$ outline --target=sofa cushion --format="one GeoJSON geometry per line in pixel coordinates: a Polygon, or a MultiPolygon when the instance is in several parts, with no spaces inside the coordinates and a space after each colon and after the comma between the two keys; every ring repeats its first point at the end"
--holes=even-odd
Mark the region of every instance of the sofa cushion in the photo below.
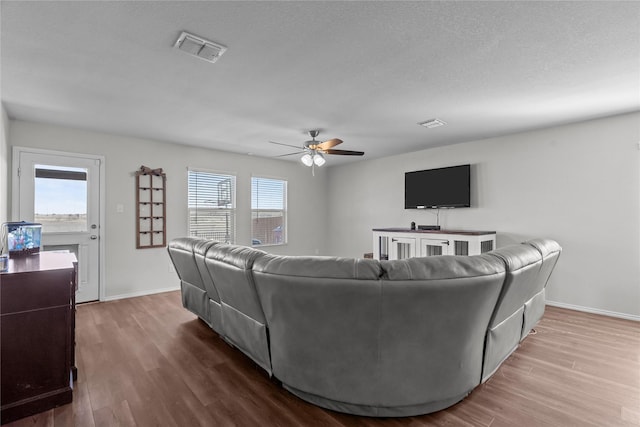
{"type": "Polygon", "coordinates": [[[253,270],[259,272],[274,275],[298,277],[312,277],[338,279],[375,280],[381,276],[382,272],[379,261],[370,259],[361,259],[318,256],[282,256],[267,254],[256,261],[253,270]]]}
{"type": "Polygon", "coordinates": [[[391,281],[414,280],[422,279],[427,280],[435,280],[484,276],[505,272],[504,264],[494,258],[487,255],[473,256],[462,257],[456,256],[436,256],[420,258],[412,258],[400,260],[385,261],[381,261],[381,267],[384,272],[383,278],[391,281]]]}
{"type": "Polygon", "coordinates": [[[207,252],[207,259],[221,262],[238,268],[244,270],[250,270],[252,267],[256,259],[266,253],[263,251],[249,247],[232,244],[222,243],[216,247],[207,252]]]}

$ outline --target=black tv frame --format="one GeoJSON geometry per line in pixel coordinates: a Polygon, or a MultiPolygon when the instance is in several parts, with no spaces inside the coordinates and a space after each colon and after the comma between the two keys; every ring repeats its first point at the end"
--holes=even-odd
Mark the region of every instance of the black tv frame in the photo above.
{"type": "MultiPolygon", "coordinates": [[[[405,209],[427,209],[458,208],[471,207],[471,164],[464,164],[453,166],[405,172],[405,209]],[[459,186],[457,190],[458,194],[462,194],[464,197],[457,197],[450,201],[441,203],[431,195],[432,200],[424,199],[422,200],[414,194],[419,186],[427,186],[442,185],[443,181],[450,182],[452,178],[456,178],[454,184],[459,186]],[[425,201],[419,204],[416,200],[425,201]],[[412,177],[412,184],[408,181],[412,177]],[[418,178],[422,182],[416,183],[418,178]],[[413,190],[413,194],[408,193],[413,190]]],[[[442,198],[442,194],[436,197],[442,198]]]]}

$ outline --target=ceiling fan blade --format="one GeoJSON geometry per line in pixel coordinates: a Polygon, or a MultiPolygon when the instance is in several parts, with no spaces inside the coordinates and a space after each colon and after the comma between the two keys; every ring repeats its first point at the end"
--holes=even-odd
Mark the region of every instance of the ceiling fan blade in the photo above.
{"type": "Polygon", "coordinates": [[[295,152],[281,155],[273,156],[274,157],[284,157],[294,155],[305,153],[305,151],[297,151],[299,152],[295,152]]]}
{"type": "Polygon", "coordinates": [[[361,156],[365,154],[365,153],[360,151],[340,150],[326,149],[328,150],[322,150],[323,153],[327,154],[346,155],[361,156]]]}
{"type": "Polygon", "coordinates": [[[280,145],[286,146],[298,149],[299,149],[303,148],[299,146],[296,146],[288,144],[281,143],[272,141],[267,141],[270,143],[280,145]]]}
{"type": "Polygon", "coordinates": [[[342,143],[343,143],[343,141],[339,139],[335,138],[320,143],[315,145],[314,145],[313,149],[315,149],[326,150],[331,148],[342,143]]]}

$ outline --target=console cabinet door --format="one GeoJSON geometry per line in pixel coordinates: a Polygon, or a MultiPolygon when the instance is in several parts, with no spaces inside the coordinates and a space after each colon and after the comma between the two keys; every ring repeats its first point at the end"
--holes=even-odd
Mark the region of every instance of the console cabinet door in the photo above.
{"type": "Polygon", "coordinates": [[[416,256],[416,238],[400,237],[392,237],[391,240],[389,259],[393,260],[411,258],[416,256]]]}
{"type": "Polygon", "coordinates": [[[451,246],[448,239],[442,239],[422,238],[420,241],[420,257],[434,256],[445,255],[449,255],[451,246]]]}

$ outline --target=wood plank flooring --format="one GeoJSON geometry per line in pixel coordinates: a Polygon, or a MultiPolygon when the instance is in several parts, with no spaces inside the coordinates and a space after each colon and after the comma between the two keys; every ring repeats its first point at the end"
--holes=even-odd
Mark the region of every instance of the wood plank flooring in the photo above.
{"type": "Polygon", "coordinates": [[[533,335],[529,336],[489,381],[479,387],[460,403],[440,412],[418,417],[381,419],[352,416],[322,409],[307,403],[290,394],[241,353],[228,345],[203,323],[181,306],[179,291],[155,295],[79,306],[77,313],[77,359],[79,378],[75,386],[73,403],[6,425],[11,427],[34,426],[345,426],[477,426],[481,427],[542,426],[640,426],[640,324],[636,322],[549,307],[533,335]]]}

